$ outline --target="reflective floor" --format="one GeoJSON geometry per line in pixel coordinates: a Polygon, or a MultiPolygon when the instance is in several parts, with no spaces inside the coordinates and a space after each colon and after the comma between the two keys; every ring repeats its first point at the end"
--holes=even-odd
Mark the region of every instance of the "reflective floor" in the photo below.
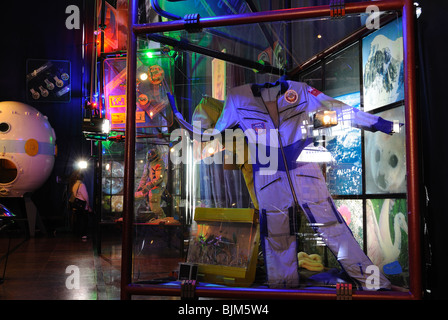
{"type": "Polygon", "coordinates": [[[37,236],[28,240],[18,237],[0,237],[0,277],[3,281],[0,285],[0,300],[115,300],[120,298],[121,239],[119,235],[110,237],[102,243],[102,255],[95,254],[95,247],[91,239],[83,240],[79,237],[69,233],[56,233],[52,235],[37,236]],[[10,253],[7,257],[8,245],[10,253]]]}

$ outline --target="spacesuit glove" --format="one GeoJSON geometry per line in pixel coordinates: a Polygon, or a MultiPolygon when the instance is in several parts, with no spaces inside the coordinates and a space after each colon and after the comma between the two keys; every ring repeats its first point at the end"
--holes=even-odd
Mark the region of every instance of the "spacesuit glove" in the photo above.
{"type": "Polygon", "coordinates": [[[402,128],[404,125],[404,123],[400,123],[402,122],[398,123],[398,132],[397,130],[396,132],[394,127],[392,133],[399,133],[403,130],[402,128]]]}
{"type": "Polygon", "coordinates": [[[387,134],[391,135],[395,133],[399,133],[401,131],[401,127],[405,124],[394,121],[392,121],[386,120],[380,117],[379,116],[377,123],[374,124],[373,127],[376,130],[378,130],[387,134]]]}

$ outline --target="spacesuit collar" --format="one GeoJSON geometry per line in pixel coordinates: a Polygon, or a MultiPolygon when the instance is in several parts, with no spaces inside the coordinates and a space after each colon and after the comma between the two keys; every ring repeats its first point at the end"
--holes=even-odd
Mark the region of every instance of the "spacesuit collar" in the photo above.
{"type": "Polygon", "coordinates": [[[288,89],[289,86],[287,81],[283,80],[279,80],[274,83],[267,83],[269,82],[262,84],[252,84],[251,87],[252,92],[255,97],[257,97],[261,96],[261,93],[262,89],[267,88],[275,87],[276,86],[281,85],[280,92],[281,94],[285,93],[288,89]]]}

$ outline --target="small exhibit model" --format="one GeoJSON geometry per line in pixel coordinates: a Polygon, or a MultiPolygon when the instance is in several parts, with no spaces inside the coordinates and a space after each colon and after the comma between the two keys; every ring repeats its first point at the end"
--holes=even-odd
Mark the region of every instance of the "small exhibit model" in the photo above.
{"type": "Polygon", "coordinates": [[[160,205],[166,182],[165,165],[164,161],[161,158],[158,150],[154,148],[149,150],[147,153],[146,162],[136,195],[136,198],[140,198],[147,197],[150,208],[155,215],[157,219],[162,219],[166,217],[164,212],[160,205]]]}

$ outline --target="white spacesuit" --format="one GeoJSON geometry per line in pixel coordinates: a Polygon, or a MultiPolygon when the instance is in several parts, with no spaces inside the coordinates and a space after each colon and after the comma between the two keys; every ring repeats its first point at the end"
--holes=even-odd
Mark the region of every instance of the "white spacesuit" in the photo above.
{"type": "MultiPolygon", "coordinates": [[[[355,109],[318,91],[304,83],[289,81],[278,81],[277,83],[260,85],[249,84],[229,89],[224,108],[215,126],[215,132],[222,132],[226,129],[238,127],[243,130],[251,150],[254,188],[260,212],[260,229],[269,286],[274,288],[285,287],[297,287],[299,283],[297,256],[297,213],[300,207],[305,214],[310,224],[332,252],[348,275],[358,284],[359,288],[368,288],[366,282],[370,274],[366,269],[373,264],[360,247],[333,202],[320,168],[318,164],[299,162],[297,160],[302,151],[314,140],[313,121],[309,117],[320,111],[331,110],[336,112],[339,125],[348,125],[372,131],[381,131],[389,134],[393,132],[393,123],[376,116],[355,109]],[[274,91],[272,100],[263,99],[262,92],[268,88],[274,91]],[[268,153],[271,161],[262,161],[261,146],[268,153]]],[[[381,273],[378,280],[380,288],[390,288],[390,281],[381,273]]],[[[183,123],[181,116],[174,107],[176,117],[183,123]]]]}
{"type": "Polygon", "coordinates": [[[165,163],[161,158],[159,153],[157,149],[150,149],[147,153],[147,161],[144,167],[144,170],[138,187],[137,192],[147,197],[151,211],[153,211],[157,219],[161,219],[166,217],[164,212],[160,205],[161,203],[161,198],[165,189],[166,178],[165,169],[165,163]]]}

